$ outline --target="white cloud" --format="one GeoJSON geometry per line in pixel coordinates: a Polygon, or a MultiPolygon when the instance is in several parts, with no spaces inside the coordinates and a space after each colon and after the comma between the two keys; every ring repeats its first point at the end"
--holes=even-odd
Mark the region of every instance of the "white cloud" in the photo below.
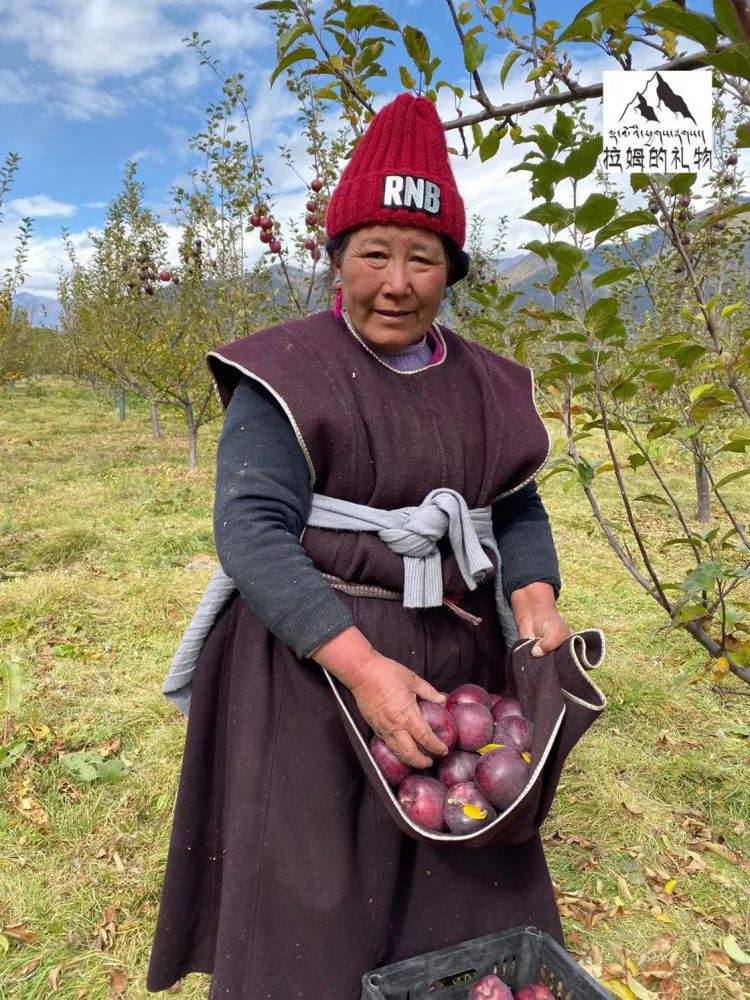
{"type": "MultiPolygon", "coordinates": [[[[67,269],[68,259],[60,236],[51,236],[45,237],[34,235],[28,245],[28,257],[24,270],[28,277],[20,290],[56,299],[60,267],[67,269]]],[[[70,237],[79,261],[85,265],[94,250],[88,232],[98,233],[98,229],[93,231],[71,233],[70,237]]],[[[9,261],[14,251],[16,234],[11,226],[5,225],[0,228],[0,260],[9,261]]]]}
{"type": "Polygon", "coordinates": [[[12,199],[8,204],[13,213],[19,217],[30,216],[34,218],[51,217],[72,217],[77,210],[75,205],[54,200],[46,195],[42,194],[12,199]]]}

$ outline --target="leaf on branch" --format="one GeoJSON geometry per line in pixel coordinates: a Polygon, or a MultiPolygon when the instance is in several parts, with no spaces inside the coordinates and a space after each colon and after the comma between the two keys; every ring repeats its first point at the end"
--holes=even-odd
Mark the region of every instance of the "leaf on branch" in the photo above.
{"type": "Polygon", "coordinates": [[[366,5],[354,6],[350,8],[346,16],[345,23],[347,30],[357,30],[369,27],[375,27],[396,32],[400,31],[398,23],[378,6],[368,4],[366,5]]]}
{"type": "Polygon", "coordinates": [[[263,0],[265,1],[255,5],[255,10],[269,10],[283,12],[295,12],[296,6],[293,0],[263,0]]]}
{"type": "Polygon", "coordinates": [[[585,140],[566,157],[563,165],[566,176],[572,179],[580,180],[590,175],[594,170],[603,147],[603,140],[601,135],[585,140]]]}
{"type": "Polygon", "coordinates": [[[412,90],[415,86],[415,81],[405,66],[400,66],[399,71],[400,79],[403,87],[407,90],[412,90]]]}
{"type": "Polygon", "coordinates": [[[646,502],[663,506],[669,506],[669,502],[663,497],[657,494],[645,493],[633,498],[636,501],[646,502]]]}
{"type": "Polygon", "coordinates": [[[594,193],[589,196],[586,200],[577,210],[575,214],[575,224],[582,233],[587,234],[599,228],[610,221],[617,211],[618,203],[615,197],[594,193]]]}
{"type": "Polygon", "coordinates": [[[644,12],[643,20],[668,29],[681,36],[686,37],[698,42],[708,50],[714,49],[717,41],[717,32],[707,17],[684,9],[676,3],[666,2],[657,5],[644,12]]]}
{"type": "Polygon", "coordinates": [[[624,214],[614,219],[600,229],[595,238],[594,245],[598,246],[603,242],[628,230],[639,226],[654,225],[654,217],[652,213],[646,210],[636,210],[624,214]]]}
{"type": "Polygon", "coordinates": [[[304,21],[299,21],[282,35],[278,38],[277,48],[279,55],[283,54],[298,38],[305,34],[311,34],[310,26],[304,21]]]}
{"type": "Polygon", "coordinates": [[[714,0],[713,5],[714,15],[719,25],[720,29],[725,36],[733,41],[741,43],[746,41],[741,25],[737,16],[736,10],[731,0],[714,0]]]}
{"type": "Polygon", "coordinates": [[[715,488],[719,488],[724,486],[749,474],[750,474],[750,468],[746,468],[732,473],[724,477],[715,484],[715,488]]]}
{"type": "Polygon", "coordinates": [[[487,43],[480,43],[476,36],[470,36],[465,38],[463,46],[464,64],[467,72],[472,73],[476,71],[482,64],[487,47],[487,43]]]}
{"type": "Polygon", "coordinates": [[[270,78],[270,86],[272,86],[281,73],[292,65],[303,60],[317,60],[317,53],[310,46],[302,46],[284,55],[286,56],[278,63],[270,78]]]}
{"type": "Polygon", "coordinates": [[[520,57],[521,53],[519,49],[514,49],[506,55],[500,74],[500,83],[503,88],[509,72],[516,60],[520,57]]]}
{"type": "Polygon", "coordinates": [[[622,266],[609,269],[596,276],[592,281],[592,287],[599,288],[614,283],[632,275],[637,270],[633,267],[627,266],[622,266]]]}
{"type": "Polygon", "coordinates": [[[524,214],[521,218],[527,220],[543,225],[547,225],[561,227],[569,223],[571,216],[570,210],[556,202],[545,202],[545,203],[534,207],[528,212],[524,214]]]}
{"type": "Polygon", "coordinates": [[[412,59],[419,70],[425,72],[428,68],[430,60],[430,49],[426,37],[422,31],[407,24],[402,31],[402,35],[407,52],[412,59]]]}

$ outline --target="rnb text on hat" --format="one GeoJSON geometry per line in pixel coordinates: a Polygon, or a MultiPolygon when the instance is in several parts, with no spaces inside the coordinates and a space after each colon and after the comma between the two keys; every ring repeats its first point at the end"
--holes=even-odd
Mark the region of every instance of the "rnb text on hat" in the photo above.
{"type": "Polygon", "coordinates": [[[382,206],[386,208],[401,208],[411,211],[423,211],[432,215],[439,216],[441,207],[441,191],[439,185],[423,178],[402,174],[392,174],[384,176],[382,206]]]}

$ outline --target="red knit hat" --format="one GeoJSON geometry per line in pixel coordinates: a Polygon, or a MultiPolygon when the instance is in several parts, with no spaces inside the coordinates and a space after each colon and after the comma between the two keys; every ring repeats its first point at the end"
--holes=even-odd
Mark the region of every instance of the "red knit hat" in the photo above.
{"type": "Polygon", "coordinates": [[[449,237],[460,248],[464,247],[466,226],[464,203],[458,191],[449,162],[444,130],[434,105],[429,99],[404,93],[381,110],[372,120],[358,144],[331,198],[326,215],[326,230],[329,238],[349,229],[369,223],[400,224],[425,228],[449,237]]]}

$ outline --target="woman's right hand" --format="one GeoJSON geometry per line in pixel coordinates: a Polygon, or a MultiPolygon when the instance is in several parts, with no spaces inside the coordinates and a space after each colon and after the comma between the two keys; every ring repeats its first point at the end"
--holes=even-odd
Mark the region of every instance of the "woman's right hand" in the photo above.
{"type": "Polygon", "coordinates": [[[360,667],[357,681],[350,687],[361,713],[370,726],[400,761],[415,768],[426,768],[432,763],[432,757],[444,756],[449,750],[435,734],[420,712],[417,702],[417,697],[442,705],[447,697],[404,665],[373,650],[372,654],[360,667]],[[433,756],[427,756],[420,748],[433,756]]]}

